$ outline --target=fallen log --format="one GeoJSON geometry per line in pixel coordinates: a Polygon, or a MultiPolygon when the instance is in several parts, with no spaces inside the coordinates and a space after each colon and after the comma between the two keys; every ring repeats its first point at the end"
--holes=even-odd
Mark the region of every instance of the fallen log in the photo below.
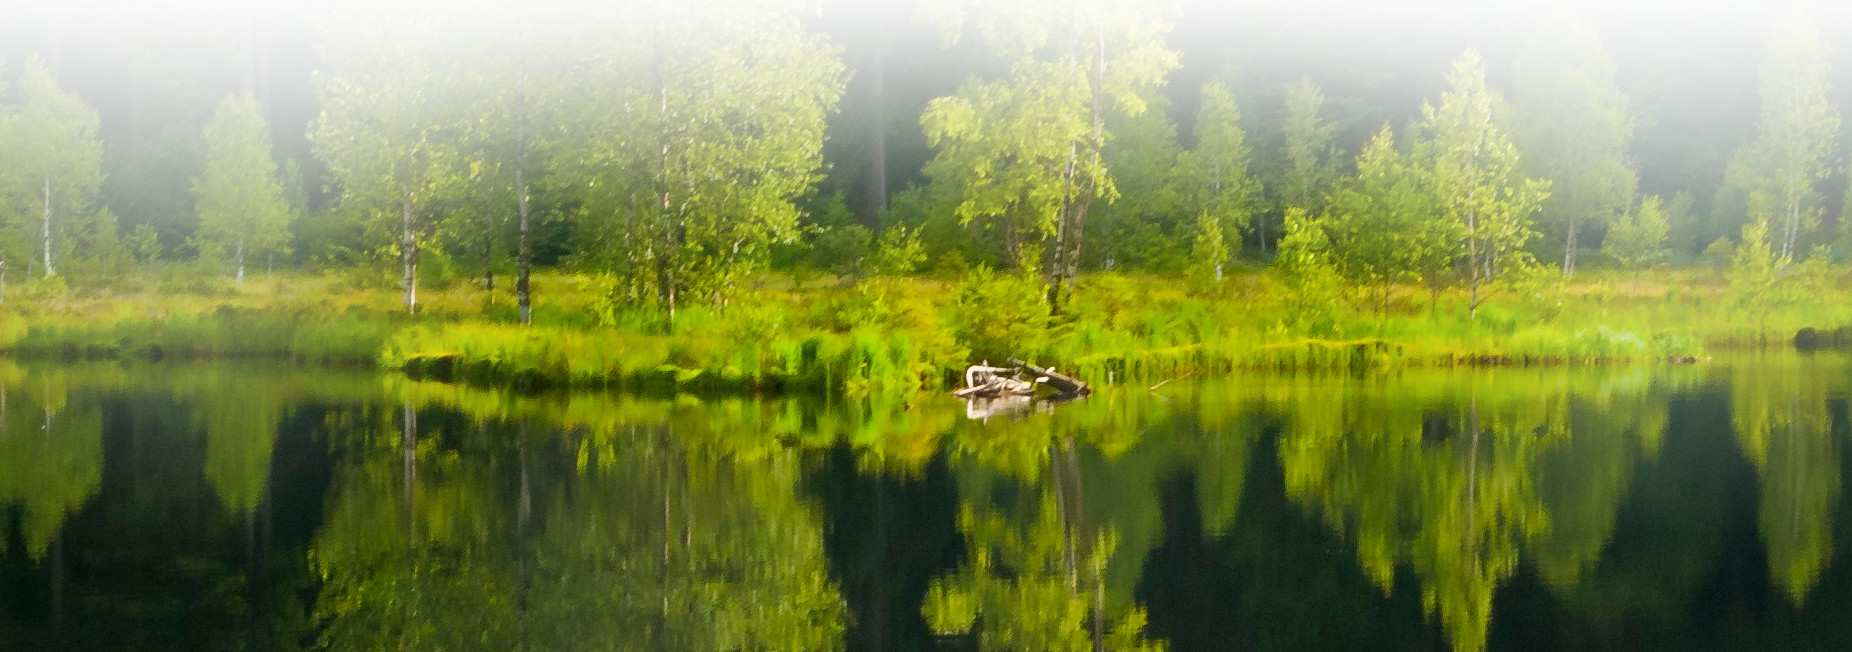
{"type": "Polygon", "coordinates": [[[1036,382],[1047,385],[1062,394],[1083,395],[1090,393],[1090,389],[1086,383],[1071,377],[1057,373],[1053,367],[1041,368],[1013,358],[1010,363],[1028,371],[1036,377],[1036,382]]]}
{"type": "Polygon", "coordinates": [[[1034,383],[1010,378],[999,377],[977,385],[964,388],[955,391],[954,396],[961,398],[967,398],[975,396],[995,397],[1004,396],[1028,396],[1034,394],[1034,383]]]}
{"type": "Polygon", "coordinates": [[[968,416],[983,418],[999,413],[1023,413],[1037,401],[1047,401],[1052,404],[1083,397],[1090,393],[1090,387],[1084,382],[1060,373],[1052,368],[1037,367],[1012,358],[1009,366],[997,367],[985,362],[968,367],[965,373],[965,386],[954,391],[953,395],[968,402],[968,416]]]}

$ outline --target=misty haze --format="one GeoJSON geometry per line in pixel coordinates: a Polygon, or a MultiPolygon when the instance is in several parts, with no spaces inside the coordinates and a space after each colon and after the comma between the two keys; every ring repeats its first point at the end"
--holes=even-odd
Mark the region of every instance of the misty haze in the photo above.
{"type": "Polygon", "coordinates": [[[1042,651],[1839,649],[1852,637],[1852,500],[1842,500],[1852,433],[1852,8],[1839,3],[1093,0],[696,0],[229,3],[78,0],[0,5],[0,650],[339,650],[1042,651]]]}

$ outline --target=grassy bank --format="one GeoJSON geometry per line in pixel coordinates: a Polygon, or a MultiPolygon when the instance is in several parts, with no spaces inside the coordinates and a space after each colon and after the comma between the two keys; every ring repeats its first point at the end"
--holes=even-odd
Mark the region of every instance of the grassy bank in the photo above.
{"type": "Polygon", "coordinates": [[[277,358],[324,365],[377,365],[421,378],[533,388],[565,386],[718,393],[775,392],[868,394],[944,388],[971,362],[1019,357],[1058,367],[1099,383],[1154,383],[1168,378],[1249,369],[1359,370],[1458,366],[1647,363],[1701,358],[1707,349],[1784,346],[1799,328],[1852,324],[1852,298],[1824,292],[1751,311],[1718,280],[1700,272],[1676,272],[1634,281],[1592,273],[1500,297],[1469,318],[1463,295],[1408,286],[1313,299],[1288,290],[1269,274],[1238,274],[1219,284],[1193,284],[1166,278],[1097,274],[1084,280],[1063,316],[1047,318],[1035,283],[1006,275],[980,274],[960,279],[880,278],[857,281],[764,277],[726,306],[686,308],[671,319],[655,308],[614,305],[599,279],[568,274],[538,277],[534,326],[516,325],[511,296],[461,285],[424,290],[417,315],[406,314],[394,289],[338,277],[292,275],[188,288],[157,287],[137,292],[76,292],[54,287],[18,287],[0,308],[0,350],[21,358],[277,358]]]}

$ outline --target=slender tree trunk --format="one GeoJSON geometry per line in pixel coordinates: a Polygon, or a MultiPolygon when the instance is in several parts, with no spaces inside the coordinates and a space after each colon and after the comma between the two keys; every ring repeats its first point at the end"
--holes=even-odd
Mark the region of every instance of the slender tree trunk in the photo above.
{"type": "Polygon", "coordinates": [[[416,413],[410,401],[406,400],[402,405],[402,495],[404,502],[406,526],[410,533],[414,522],[411,511],[417,470],[415,453],[418,429],[416,413]]]}
{"type": "Polygon", "coordinates": [[[1577,200],[1578,190],[1573,187],[1569,194],[1569,214],[1567,221],[1565,239],[1565,251],[1563,269],[1566,276],[1573,275],[1576,265],[1576,258],[1579,236],[1580,210],[1581,206],[1577,200]]]}
{"type": "Polygon", "coordinates": [[[1056,495],[1057,518],[1062,527],[1063,559],[1072,595],[1081,595],[1083,591],[1089,597],[1091,648],[1094,652],[1103,652],[1106,621],[1104,610],[1103,580],[1098,569],[1092,566],[1094,538],[1087,523],[1084,483],[1078,460],[1076,443],[1070,436],[1055,444],[1050,456],[1051,474],[1056,495]]]}
{"type": "Polygon", "coordinates": [[[43,247],[44,263],[44,276],[48,278],[56,275],[52,243],[52,206],[51,179],[48,173],[44,178],[42,200],[43,247]]]}
{"type": "MultiPolygon", "coordinates": [[[[50,596],[52,628],[55,634],[60,628],[63,614],[63,594],[65,575],[62,533],[61,528],[53,537],[50,544],[51,568],[50,596]]],[[[44,436],[50,437],[53,430],[53,415],[48,402],[44,410],[44,436]]],[[[46,383],[47,395],[50,395],[50,384],[48,379],[46,383]]]]}
{"type": "Polygon", "coordinates": [[[404,297],[403,302],[409,313],[415,312],[416,300],[416,268],[417,244],[414,232],[414,213],[411,190],[402,188],[402,228],[401,259],[403,274],[404,297]]]}
{"type": "Polygon", "coordinates": [[[1467,216],[1469,254],[1468,258],[1469,274],[1469,322],[1476,322],[1476,310],[1479,304],[1480,288],[1480,271],[1476,217],[1476,211],[1469,209],[1467,216]]]}
{"type": "MultiPolygon", "coordinates": [[[[407,545],[415,549],[418,539],[415,507],[414,503],[417,468],[415,452],[417,439],[417,423],[415,411],[410,400],[406,399],[401,405],[402,415],[401,449],[402,453],[401,503],[399,513],[407,545]]],[[[408,593],[395,602],[399,608],[401,622],[409,622],[414,614],[421,610],[422,596],[415,585],[408,593]]],[[[410,628],[402,628],[399,633],[400,639],[396,647],[403,650],[414,647],[408,637],[413,633],[410,628]]],[[[404,556],[405,571],[408,577],[417,566],[419,553],[413,552],[404,556]]]]}
{"type": "Polygon", "coordinates": [[[1055,239],[1054,246],[1043,253],[1043,274],[1047,287],[1046,301],[1052,315],[1059,315],[1061,311],[1061,301],[1065,264],[1064,260],[1069,234],[1070,216],[1079,200],[1079,194],[1075,189],[1078,166],[1078,146],[1070,143],[1070,152],[1063,174],[1063,198],[1057,214],[1055,239]]]}
{"type": "Polygon", "coordinates": [[[675,213],[672,209],[674,199],[671,189],[669,163],[671,149],[669,87],[664,70],[664,55],[666,26],[659,19],[655,27],[655,57],[652,61],[652,74],[658,101],[657,134],[656,207],[658,219],[652,230],[653,245],[662,248],[652,256],[655,261],[659,301],[666,309],[671,331],[676,314],[676,286],[680,280],[674,268],[680,252],[677,225],[673,224],[675,213]]]}
{"type": "MultiPolygon", "coordinates": [[[[1066,295],[1077,278],[1084,237],[1084,222],[1097,186],[1097,171],[1076,183],[1078,159],[1083,154],[1072,147],[1065,175],[1064,189],[1068,191],[1057,217],[1057,238],[1052,264],[1048,301],[1052,315],[1061,315],[1066,295]]],[[[1092,132],[1088,142],[1093,170],[1098,171],[1104,143],[1104,120],[1103,87],[1107,64],[1103,27],[1097,28],[1094,77],[1090,80],[1091,99],[1089,111],[1092,123],[1092,132]]]]}
{"type": "Polygon", "coordinates": [[[1797,241],[1801,220],[1799,200],[1799,193],[1791,189],[1789,199],[1786,206],[1787,218],[1781,254],[1782,258],[1792,259],[1797,241]]]}
{"type": "Polygon", "coordinates": [[[1481,285],[1489,274],[1489,266],[1482,270],[1482,258],[1491,255],[1489,242],[1485,252],[1481,251],[1478,234],[1476,195],[1477,185],[1477,142],[1467,164],[1467,225],[1469,250],[1468,263],[1470,267],[1469,274],[1469,323],[1476,322],[1476,311],[1481,301],[1481,285]]]}
{"type": "Polygon", "coordinates": [[[1093,652],[1104,652],[1105,630],[1107,623],[1105,612],[1103,567],[1091,565],[1094,558],[1094,545],[1096,540],[1087,524],[1086,517],[1087,513],[1085,487],[1075,443],[1070,438],[1064,452],[1067,459],[1075,505],[1073,511],[1077,535],[1082,536],[1082,553],[1089,562],[1089,575],[1091,599],[1091,627],[1093,652]]]}
{"type": "Polygon", "coordinates": [[[494,211],[485,209],[483,213],[484,236],[481,251],[481,260],[483,272],[484,290],[492,302],[495,283],[495,277],[493,265],[494,223],[494,211]]]}
{"type": "Polygon", "coordinates": [[[1064,458],[1060,453],[1060,444],[1055,444],[1055,448],[1050,455],[1050,476],[1056,496],[1057,519],[1061,526],[1062,536],[1062,561],[1070,586],[1070,593],[1079,593],[1079,555],[1076,549],[1076,540],[1073,509],[1070,504],[1063,467],[1064,458]]]}
{"type": "Polygon", "coordinates": [[[1578,221],[1574,218],[1570,218],[1565,245],[1566,249],[1563,267],[1566,276],[1574,274],[1576,262],[1576,256],[1578,221]]]}
{"type": "Polygon", "coordinates": [[[245,266],[244,262],[245,246],[245,239],[241,235],[237,241],[235,257],[236,267],[235,279],[236,283],[240,284],[244,281],[245,275],[245,266]]]}
{"type": "Polygon", "coordinates": [[[661,513],[662,519],[659,576],[660,608],[654,628],[655,640],[654,649],[668,649],[666,638],[667,623],[671,608],[669,590],[673,534],[672,485],[673,473],[671,457],[668,453],[669,446],[666,432],[662,434],[660,446],[665,453],[662,457],[663,461],[663,471],[661,477],[662,492],[661,513]]]}
{"type": "Polygon", "coordinates": [[[525,65],[519,65],[517,73],[516,108],[516,160],[515,173],[518,219],[517,270],[516,290],[520,324],[527,325],[531,323],[531,298],[530,273],[531,269],[530,230],[530,206],[525,174],[527,147],[527,106],[525,65]]]}
{"type": "Polygon", "coordinates": [[[1481,437],[1479,415],[1476,405],[1476,396],[1469,398],[1468,428],[1470,433],[1467,492],[1467,525],[1465,534],[1461,539],[1463,544],[1470,551],[1476,540],[1476,508],[1477,460],[1481,437]]]}
{"type": "Polygon", "coordinates": [[[516,549],[518,566],[517,607],[517,650],[527,651],[529,598],[532,583],[527,548],[529,523],[531,519],[531,486],[528,465],[527,445],[528,435],[528,421],[524,416],[519,423],[517,437],[517,450],[519,467],[519,493],[517,505],[517,533],[516,549]]]}
{"type": "MultiPolygon", "coordinates": [[[[1105,143],[1104,116],[1104,80],[1106,73],[1106,52],[1103,26],[1096,27],[1096,69],[1091,91],[1090,111],[1092,119],[1091,152],[1093,169],[1098,170],[1102,168],[1101,158],[1105,143]]],[[[1066,255],[1065,282],[1069,291],[1077,281],[1084,239],[1084,225],[1097,185],[1096,179],[1090,176],[1084,187],[1071,227],[1071,247],[1066,255]]]]}

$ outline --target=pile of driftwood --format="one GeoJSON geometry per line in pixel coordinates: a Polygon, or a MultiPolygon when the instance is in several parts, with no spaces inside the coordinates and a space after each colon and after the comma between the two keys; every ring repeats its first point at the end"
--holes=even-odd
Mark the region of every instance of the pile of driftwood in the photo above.
{"type": "Polygon", "coordinates": [[[974,419],[987,419],[992,416],[1024,413],[1088,395],[1090,389],[1086,383],[1057,372],[1052,368],[1037,367],[1013,358],[1006,367],[991,366],[988,361],[968,367],[964,387],[953,392],[954,396],[967,400],[967,417],[974,419]]]}

